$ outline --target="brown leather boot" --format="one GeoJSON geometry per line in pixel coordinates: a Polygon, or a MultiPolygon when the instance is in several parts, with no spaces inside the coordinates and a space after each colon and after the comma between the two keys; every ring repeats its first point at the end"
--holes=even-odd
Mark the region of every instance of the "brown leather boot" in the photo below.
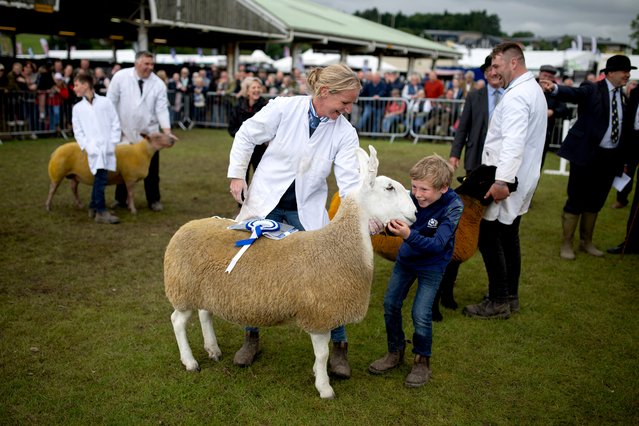
{"type": "Polygon", "coordinates": [[[430,358],[419,355],[416,355],[415,357],[413,366],[411,372],[407,376],[404,384],[408,387],[419,387],[425,385],[428,381],[431,376],[430,362],[430,358]]]}
{"type": "Polygon", "coordinates": [[[233,363],[240,367],[246,367],[250,366],[253,362],[256,356],[259,352],[259,333],[254,331],[246,333],[243,345],[236,353],[234,357],[233,363]]]}
{"type": "Polygon", "coordinates": [[[375,361],[368,366],[368,371],[373,374],[382,374],[398,366],[402,363],[404,355],[404,350],[396,352],[387,352],[385,356],[375,361]]]}
{"type": "Polygon", "coordinates": [[[105,210],[106,211],[100,211],[96,212],[95,217],[94,219],[96,223],[103,224],[118,224],[120,221],[118,217],[105,210]]]}
{"type": "Polygon", "coordinates": [[[342,341],[344,342],[333,342],[333,350],[330,355],[329,362],[329,374],[337,378],[344,379],[349,379],[351,376],[351,369],[349,365],[347,356],[348,346],[348,342],[342,341]]]}
{"type": "Polygon", "coordinates": [[[485,298],[480,304],[466,306],[462,311],[465,316],[483,319],[508,319],[511,314],[510,306],[508,302],[495,302],[485,298]]]}

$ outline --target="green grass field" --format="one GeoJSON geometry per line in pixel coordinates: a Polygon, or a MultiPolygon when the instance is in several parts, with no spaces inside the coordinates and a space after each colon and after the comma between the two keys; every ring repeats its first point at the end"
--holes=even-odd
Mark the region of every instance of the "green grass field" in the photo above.
{"type": "MultiPolygon", "coordinates": [[[[382,377],[368,375],[366,367],[386,351],[382,299],[392,263],[377,257],[369,312],[362,323],[347,326],[353,377],[347,381],[331,381],[338,398],[330,402],[318,398],[312,375],[313,352],[309,336],[291,325],[262,330],[262,353],[252,368],[238,369],[232,363],[233,353],[242,345],[242,327],[214,319],[223,358],[219,363],[207,359],[196,318],[189,324],[190,343],[203,371],[187,373],[181,364],[169,317],[173,310],[164,295],[162,266],[165,247],[175,231],[189,220],[213,215],[232,216],[237,208],[229,194],[226,172],[231,139],[224,130],[195,130],[176,134],[182,139],[171,149],[162,152],[161,177],[164,211],[156,214],[145,208],[143,185],[136,186],[137,216],[118,210],[122,223],[115,226],[97,225],[74,206],[66,181],[58,191],[50,214],[43,209],[48,189],[47,166],[49,155],[63,140],[5,141],[0,147],[0,244],[0,424],[120,424],[377,425],[635,424],[639,423],[639,387],[638,256],[594,258],[579,252],[576,262],[559,259],[560,215],[565,197],[566,177],[543,175],[530,212],[522,220],[521,312],[507,321],[477,321],[462,316],[460,311],[443,310],[444,322],[434,324],[433,377],[426,387],[411,390],[403,386],[410,362],[382,377]]],[[[381,173],[408,184],[408,169],[421,157],[435,152],[448,156],[448,145],[362,140],[363,147],[372,144],[378,151],[381,173]]],[[[486,276],[479,253],[461,267],[455,295],[461,306],[479,301],[486,291],[486,276]]],[[[618,244],[624,236],[628,209],[611,210],[612,192],[595,230],[595,242],[601,249],[618,244]]],[[[409,305],[404,308],[406,335],[412,334],[409,305]]],[[[549,153],[546,168],[557,169],[558,157],[549,153]]],[[[89,186],[79,188],[86,204],[90,196],[89,186]]],[[[107,188],[107,199],[113,199],[113,187],[107,188]]]]}

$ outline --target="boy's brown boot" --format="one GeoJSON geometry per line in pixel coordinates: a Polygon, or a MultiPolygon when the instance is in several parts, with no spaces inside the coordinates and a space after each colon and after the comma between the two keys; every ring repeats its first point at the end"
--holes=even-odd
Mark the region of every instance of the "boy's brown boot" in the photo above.
{"type": "Polygon", "coordinates": [[[333,342],[333,350],[330,355],[328,372],[332,377],[343,379],[349,379],[352,372],[348,362],[347,351],[348,353],[348,343],[344,341],[342,342],[333,342]]]}
{"type": "Polygon", "coordinates": [[[382,374],[398,366],[402,363],[404,354],[404,350],[396,352],[389,352],[383,357],[375,361],[368,367],[368,371],[373,374],[382,374]]]}
{"type": "Polygon", "coordinates": [[[419,387],[425,385],[428,381],[431,376],[430,363],[430,358],[419,355],[416,355],[413,366],[411,371],[406,378],[405,383],[406,387],[419,387]]]}
{"type": "Polygon", "coordinates": [[[250,366],[253,362],[256,356],[259,352],[259,332],[252,331],[246,332],[243,345],[236,353],[234,357],[233,363],[240,367],[246,367],[250,366]]]}

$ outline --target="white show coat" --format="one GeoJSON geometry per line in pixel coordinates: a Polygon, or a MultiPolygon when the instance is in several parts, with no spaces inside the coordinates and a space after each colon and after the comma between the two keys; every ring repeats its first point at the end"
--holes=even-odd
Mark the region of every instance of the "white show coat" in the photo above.
{"type": "Polygon", "coordinates": [[[112,78],[107,91],[107,97],[113,102],[120,119],[122,131],[121,142],[132,143],[139,142],[142,138],[140,133],[150,133],[157,132],[161,128],[170,128],[169,106],[167,96],[167,88],[163,81],[156,75],[152,73],[143,83],[143,92],[141,96],[138,82],[139,78],[134,68],[127,68],[119,71],[112,78]]]}
{"type": "Polygon", "coordinates": [[[494,111],[490,121],[482,155],[482,164],[497,166],[495,179],[513,183],[518,178],[518,189],[507,198],[499,203],[493,203],[485,210],[484,219],[491,221],[497,220],[509,226],[517,217],[527,212],[539,179],[541,162],[546,135],[547,117],[547,104],[542,90],[531,72],[527,72],[511,82],[494,111]]]}
{"type": "Polygon", "coordinates": [[[252,180],[246,199],[236,220],[241,220],[252,218],[263,218],[275,208],[284,193],[294,180],[299,219],[306,230],[316,230],[330,222],[325,208],[328,194],[327,178],[333,167],[341,198],[359,186],[359,165],[356,154],[359,143],[356,131],[344,116],[320,124],[309,139],[309,118],[310,96],[276,97],[253,117],[243,123],[236,135],[231,149],[228,178],[244,179],[251,155],[256,145],[270,142],[252,180]]]}
{"type": "Polygon", "coordinates": [[[87,152],[89,165],[92,175],[99,169],[104,169],[112,171],[116,170],[115,146],[120,142],[120,123],[113,104],[105,97],[95,94],[92,104],[85,98],[75,105],[72,112],[72,122],[74,135],[81,149],[87,152]]]}

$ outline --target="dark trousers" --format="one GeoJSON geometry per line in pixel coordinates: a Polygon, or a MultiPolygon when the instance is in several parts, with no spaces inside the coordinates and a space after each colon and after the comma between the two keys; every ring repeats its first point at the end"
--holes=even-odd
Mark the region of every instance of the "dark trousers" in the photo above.
{"type": "Polygon", "coordinates": [[[108,179],[108,171],[105,169],[98,169],[94,177],[94,181],[92,189],[92,193],[89,208],[96,210],[97,212],[106,211],[105,189],[108,179]]]}
{"type": "Polygon", "coordinates": [[[514,297],[518,296],[519,279],[521,270],[521,263],[519,229],[521,217],[520,215],[509,226],[498,221],[489,221],[482,219],[480,226],[479,242],[478,246],[483,258],[489,281],[489,299],[496,302],[506,302],[509,296],[514,297]]]}
{"type": "Polygon", "coordinates": [[[579,215],[585,212],[592,213],[598,213],[604,205],[613,182],[615,176],[620,175],[622,163],[620,165],[617,149],[606,149],[598,148],[595,161],[591,164],[585,166],[581,166],[571,163],[567,189],[568,198],[564,206],[564,211],[572,214],[579,215]]]}
{"type": "MultiPolygon", "coordinates": [[[[147,177],[144,180],[145,193],[148,206],[150,206],[155,202],[160,201],[159,179],[159,150],[153,156],[150,163],[147,177]]],[[[126,184],[119,184],[116,186],[115,197],[117,202],[126,206],[127,196],[126,184]]]]}
{"type": "MultiPolygon", "coordinates": [[[[627,224],[627,231],[625,243],[626,243],[626,250],[635,251],[639,251],[639,184],[635,184],[635,190],[627,224]]],[[[639,179],[639,168],[636,174],[636,179],[639,179]]]]}
{"type": "Polygon", "coordinates": [[[629,201],[629,196],[632,190],[633,186],[633,178],[637,169],[637,164],[628,164],[626,173],[631,179],[630,181],[622,191],[618,191],[616,199],[619,203],[623,205],[627,205],[629,201]]]}

